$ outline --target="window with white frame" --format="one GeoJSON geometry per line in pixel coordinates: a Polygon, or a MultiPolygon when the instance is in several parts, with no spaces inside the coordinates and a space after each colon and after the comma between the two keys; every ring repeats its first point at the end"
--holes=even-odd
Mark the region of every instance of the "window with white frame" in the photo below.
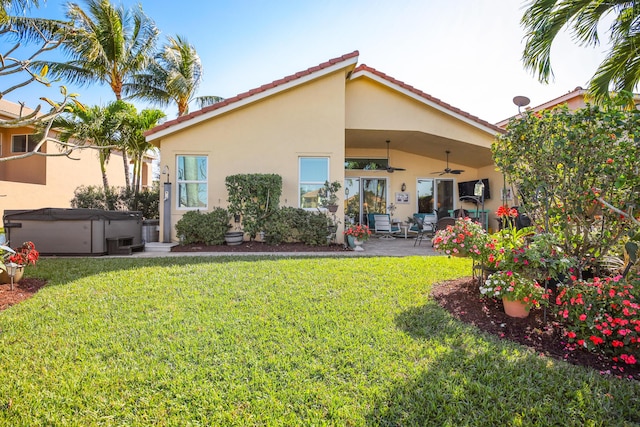
{"type": "Polygon", "coordinates": [[[208,207],[208,165],[207,156],[180,155],[177,158],[177,207],[184,209],[204,209],[208,207]]]}
{"type": "Polygon", "coordinates": [[[299,205],[301,208],[314,209],[319,207],[319,191],[323,186],[326,181],[329,181],[329,157],[299,157],[299,205]]]}
{"type": "Polygon", "coordinates": [[[30,135],[12,135],[12,147],[11,149],[12,153],[24,153],[33,151],[36,147],[40,139],[36,137],[37,136],[32,134],[30,135]]]}

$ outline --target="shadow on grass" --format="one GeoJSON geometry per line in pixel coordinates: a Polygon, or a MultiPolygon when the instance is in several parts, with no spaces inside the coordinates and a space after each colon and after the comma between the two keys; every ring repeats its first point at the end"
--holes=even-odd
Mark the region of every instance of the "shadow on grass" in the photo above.
{"type": "Polygon", "coordinates": [[[638,388],[635,384],[602,378],[596,373],[541,357],[523,347],[479,333],[477,329],[456,320],[433,302],[405,311],[396,317],[396,325],[413,338],[423,343],[423,359],[417,361],[417,374],[395,383],[386,395],[376,401],[367,417],[367,424],[392,426],[419,425],[587,425],[631,425],[640,422],[638,388]]]}

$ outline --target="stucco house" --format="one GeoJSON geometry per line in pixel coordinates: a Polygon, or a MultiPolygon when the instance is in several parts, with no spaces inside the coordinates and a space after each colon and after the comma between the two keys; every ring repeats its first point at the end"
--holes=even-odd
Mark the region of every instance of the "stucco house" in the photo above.
{"type": "MultiPolygon", "coordinates": [[[[279,205],[316,209],[316,198],[308,196],[318,190],[325,181],[340,181],[343,185],[340,196],[344,201],[336,216],[343,222],[367,222],[367,213],[388,212],[391,204],[395,206],[393,217],[403,221],[416,212],[429,213],[438,209],[441,215],[460,207],[475,212],[476,206],[459,197],[481,178],[488,180],[490,196],[485,202],[485,210],[492,213],[500,204],[503,176],[495,170],[490,147],[500,128],[364,64],[358,65],[359,52],[355,51],[251,90],[158,126],[146,133],[147,140],[160,148],[161,166],[172,189],[172,195],[165,198],[166,207],[161,209],[162,228],[171,227],[171,240],[176,241],[175,225],[185,212],[195,209],[206,210],[227,206],[226,176],[241,173],[276,173],[282,176],[284,188],[279,205]],[[198,198],[186,197],[188,187],[198,188],[198,198]]],[[[496,223],[487,220],[489,228],[496,223]]]]}
{"type": "MultiPolygon", "coordinates": [[[[72,154],[73,159],[62,156],[33,156],[26,158],[0,162],[0,215],[4,215],[4,210],[27,209],[35,209],[47,207],[69,208],[76,188],[82,185],[102,186],[102,178],[96,149],[77,150],[72,154]]],[[[32,150],[35,144],[34,129],[30,127],[14,128],[0,127],[0,157],[9,157],[32,150]]],[[[114,152],[106,167],[110,186],[125,186],[122,156],[118,152],[114,152]]],[[[0,119],[11,120],[19,117],[21,105],[0,98],[0,119]]],[[[148,185],[150,178],[150,164],[146,164],[142,182],[148,185]]],[[[41,151],[58,150],[45,143],[41,151]]],[[[23,116],[32,113],[33,110],[25,107],[22,111],[23,116]]],[[[55,131],[50,135],[55,136],[55,131]]]]}

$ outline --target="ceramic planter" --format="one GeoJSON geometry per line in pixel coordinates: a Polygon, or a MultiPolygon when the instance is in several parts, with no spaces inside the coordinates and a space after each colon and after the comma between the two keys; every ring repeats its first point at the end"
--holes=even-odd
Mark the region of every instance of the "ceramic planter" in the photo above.
{"type": "Polygon", "coordinates": [[[242,231],[231,231],[233,232],[229,232],[225,233],[225,241],[229,246],[234,245],[240,245],[243,241],[244,236],[244,232],[242,231]]]}

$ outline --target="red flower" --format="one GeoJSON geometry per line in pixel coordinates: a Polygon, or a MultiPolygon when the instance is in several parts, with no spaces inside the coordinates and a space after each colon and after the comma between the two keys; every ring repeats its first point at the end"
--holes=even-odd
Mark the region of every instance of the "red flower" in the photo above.
{"type": "Polygon", "coordinates": [[[35,249],[35,245],[31,241],[25,242],[18,248],[14,249],[16,253],[12,255],[8,258],[9,261],[23,266],[29,264],[35,265],[39,257],[39,252],[35,249]]]}
{"type": "Polygon", "coordinates": [[[594,345],[598,345],[603,343],[604,342],[602,338],[595,336],[591,335],[593,336],[588,337],[590,338],[588,339],[592,341],[594,345]]]}

